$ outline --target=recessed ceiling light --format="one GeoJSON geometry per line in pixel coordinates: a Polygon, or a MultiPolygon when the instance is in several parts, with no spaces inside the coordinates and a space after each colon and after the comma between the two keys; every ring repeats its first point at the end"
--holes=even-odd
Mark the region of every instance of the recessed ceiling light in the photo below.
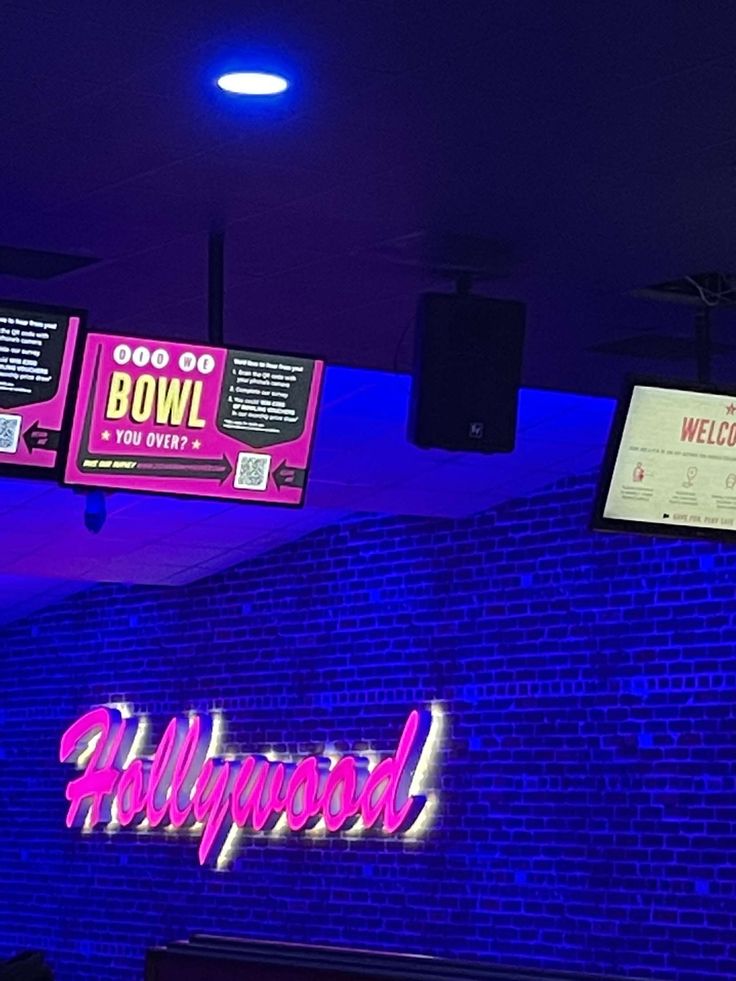
{"type": "Polygon", "coordinates": [[[217,85],[223,90],[234,94],[250,96],[261,96],[276,95],[285,91],[289,84],[286,78],[277,74],[251,71],[238,71],[225,73],[217,79],[217,85]]]}

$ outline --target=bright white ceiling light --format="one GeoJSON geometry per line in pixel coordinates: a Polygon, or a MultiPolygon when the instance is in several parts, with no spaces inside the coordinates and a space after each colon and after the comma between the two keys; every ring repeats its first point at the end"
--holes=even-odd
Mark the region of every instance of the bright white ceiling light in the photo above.
{"type": "Polygon", "coordinates": [[[280,94],[288,88],[289,82],[282,76],[271,73],[247,71],[239,71],[224,74],[218,78],[217,83],[220,88],[230,93],[248,96],[263,96],[280,94]]]}

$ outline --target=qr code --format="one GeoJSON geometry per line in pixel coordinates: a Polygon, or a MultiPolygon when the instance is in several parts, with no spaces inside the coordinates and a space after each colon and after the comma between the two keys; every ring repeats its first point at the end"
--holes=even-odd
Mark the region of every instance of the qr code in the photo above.
{"type": "Polygon", "coordinates": [[[0,414],[0,453],[14,454],[17,450],[19,441],[22,417],[15,415],[10,415],[0,414]]]}
{"type": "Polygon", "coordinates": [[[238,456],[236,473],[234,482],[235,488],[254,490],[265,490],[268,484],[271,459],[269,455],[241,452],[238,456]]]}

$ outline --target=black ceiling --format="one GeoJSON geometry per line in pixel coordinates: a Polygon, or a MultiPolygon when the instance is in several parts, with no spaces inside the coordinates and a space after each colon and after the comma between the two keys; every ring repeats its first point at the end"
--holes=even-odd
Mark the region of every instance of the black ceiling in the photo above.
{"type": "MultiPolygon", "coordinates": [[[[590,392],[614,392],[625,370],[690,372],[687,360],[667,358],[668,344],[611,345],[643,332],[686,338],[693,310],[628,297],[629,290],[694,272],[736,270],[733,224],[736,201],[736,7],[730,0],[639,0],[550,2],[542,0],[295,0],[70,2],[4,0],[0,7],[0,63],[3,151],[0,166],[0,245],[93,256],[101,261],[43,284],[0,274],[0,295],[88,306],[98,327],[204,339],[206,330],[206,235],[213,224],[227,228],[227,340],[237,344],[315,353],[340,363],[386,368],[406,365],[412,336],[407,330],[417,293],[436,283],[425,256],[448,234],[489,238],[503,276],[482,285],[484,292],[526,299],[530,309],[525,384],[590,392]],[[267,107],[236,102],[213,87],[216,70],[254,52],[284,68],[296,81],[288,97],[267,107]]],[[[719,380],[736,373],[730,340],[735,314],[716,316],[716,337],[726,343],[716,361],[719,380]]]]}

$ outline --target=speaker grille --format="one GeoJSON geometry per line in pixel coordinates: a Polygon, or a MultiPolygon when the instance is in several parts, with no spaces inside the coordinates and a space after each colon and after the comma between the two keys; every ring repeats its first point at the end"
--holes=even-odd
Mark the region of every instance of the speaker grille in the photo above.
{"type": "Polygon", "coordinates": [[[448,294],[428,293],[421,296],[418,307],[415,355],[409,425],[409,440],[421,447],[487,453],[510,452],[514,449],[525,329],[525,305],[516,301],[448,294]]]}

